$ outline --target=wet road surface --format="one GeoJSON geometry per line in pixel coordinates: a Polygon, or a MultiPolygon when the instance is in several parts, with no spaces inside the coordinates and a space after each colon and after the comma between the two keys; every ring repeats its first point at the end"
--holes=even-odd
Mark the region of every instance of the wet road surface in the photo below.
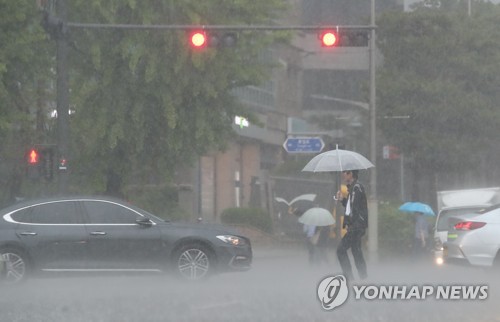
{"type": "Polygon", "coordinates": [[[317,296],[318,283],[325,277],[340,274],[340,269],[333,249],[329,254],[330,263],[326,266],[310,267],[305,249],[260,249],[256,248],[253,267],[249,272],[218,275],[203,283],[185,283],[164,275],[147,275],[66,277],[58,278],[50,277],[34,278],[19,286],[0,285],[0,321],[49,321],[53,322],[104,321],[357,321],[500,321],[500,272],[473,268],[453,267],[434,267],[431,262],[418,262],[410,260],[388,260],[368,261],[369,279],[362,281],[350,281],[351,285],[364,286],[397,285],[410,287],[414,285],[488,285],[488,296],[487,300],[437,300],[431,297],[424,300],[378,300],[356,299],[351,288],[347,301],[342,305],[328,312],[322,308],[317,296]]]}

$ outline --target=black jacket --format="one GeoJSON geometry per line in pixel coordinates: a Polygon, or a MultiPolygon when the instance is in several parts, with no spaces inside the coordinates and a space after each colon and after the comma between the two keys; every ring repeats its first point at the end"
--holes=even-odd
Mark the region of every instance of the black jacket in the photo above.
{"type": "MultiPolygon", "coordinates": [[[[349,229],[366,229],[368,226],[368,211],[367,200],[365,190],[363,185],[356,180],[352,184],[348,185],[349,196],[351,196],[351,204],[350,206],[351,212],[350,216],[344,216],[344,224],[348,226],[349,229]]],[[[343,199],[342,202],[343,206],[346,208],[349,197],[343,199]]]]}

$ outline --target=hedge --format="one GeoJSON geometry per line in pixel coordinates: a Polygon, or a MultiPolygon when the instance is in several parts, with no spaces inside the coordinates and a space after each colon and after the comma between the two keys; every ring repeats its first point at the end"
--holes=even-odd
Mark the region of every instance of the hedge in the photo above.
{"type": "Polygon", "coordinates": [[[223,211],[221,215],[221,219],[222,223],[229,224],[246,224],[257,228],[269,233],[272,232],[272,221],[269,212],[263,209],[259,208],[228,208],[223,211]]]}

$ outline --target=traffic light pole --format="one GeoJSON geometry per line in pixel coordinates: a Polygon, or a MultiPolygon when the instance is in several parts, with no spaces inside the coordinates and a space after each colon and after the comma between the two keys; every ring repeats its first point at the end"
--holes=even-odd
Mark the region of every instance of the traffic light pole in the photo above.
{"type": "Polygon", "coordinates": [[[57,145],[58,171],[58,188],[59,194],[66,194],[68,185],[68,174],[66,169],[63,169],[59,166],[60,160],[67,160],[69,157],[69,101],[69,91],[67,62],[68,50],[66,23],[67,17],[67,9],[65,0],[58,0],[57,3],[56,11],[61,23],[59,30],[56,34],[57,50],[57,123],[57,145]]]}

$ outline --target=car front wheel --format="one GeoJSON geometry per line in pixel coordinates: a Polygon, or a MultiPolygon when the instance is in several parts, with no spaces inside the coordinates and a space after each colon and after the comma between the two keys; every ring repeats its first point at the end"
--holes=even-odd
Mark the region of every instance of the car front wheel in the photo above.
{"type": "Polygon", "coordinates": [[[187,245],[179,249],[176,253],[175,259],[176,271],[181,278],[188,280],[201,280],[207,278],[212,272],[214,264],[213,257],[208,249],[201,245],[195,244],[193,245],[187,245]]]}
{"type": "Polygon", "coordinates": [[[27,271],[27,262],[24,255],[20,251],[10,249],[0,250],[2,258],[3,269],[1,273],[2,277],[1,279],[5,281],[5,283],[10,284],[16,284],[21,282],[26,279],[27,271]]]}

